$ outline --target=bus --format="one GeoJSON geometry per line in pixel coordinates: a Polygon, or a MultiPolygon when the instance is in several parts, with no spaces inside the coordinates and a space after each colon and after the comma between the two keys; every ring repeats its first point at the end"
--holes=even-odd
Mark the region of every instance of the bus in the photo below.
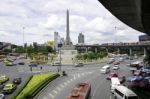
{"type": "Polygon", "coordinates": [[[67,99],[90,99],[91,89],[91,85],[88,83],[79,83],[75,85],[75,86],[70,93],[66,98],[67,99]]]}

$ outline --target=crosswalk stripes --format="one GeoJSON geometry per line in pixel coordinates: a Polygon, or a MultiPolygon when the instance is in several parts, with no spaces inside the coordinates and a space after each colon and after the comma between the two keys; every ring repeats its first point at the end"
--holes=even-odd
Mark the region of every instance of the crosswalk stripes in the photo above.
{"type": "MultiPolygon", "coordinates": [[[[56,96],[59,92],[60,91],[66,86],[74,80],[76,80],[76,79],[89,74],[94,73],[92,72],[86,72],[82,73],[79,73],[72,75],[73,77],[64,82],[51,91],[52,92],[47,94],[52,98],[49,99],[55,99],[56,96]]],[[[43,99],[47,99],[45,96],[43,99]]]]}
{"type": "Polygon", "coordinates": [[[48,93],[50,97],[55,98],[53,97],[55,96],[50,93],[48,93]]]}
{"type": "Polygon", "coordinates": [[[60,87],[63,88],[65,86],[61,84],[60,87]]]}
{"type": "Polygon", "coordinates": [[[57,91],[55,90],[51,91],[56,94],[57,94],[57,91]]]}
{"type": "Polygon", "coordinates": [[[58,88],[56,89],[60,91],[61,90],[60,87],[56,87],[58,88]]]}

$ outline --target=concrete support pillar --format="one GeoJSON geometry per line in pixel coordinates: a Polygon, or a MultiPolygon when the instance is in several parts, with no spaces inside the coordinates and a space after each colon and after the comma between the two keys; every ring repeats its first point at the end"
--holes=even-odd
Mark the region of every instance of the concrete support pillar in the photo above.
{"type": "Polygon", "coordinates": [[[118,54],[120,54],[120,48],[117,49],[118,54]]]}
{"type": "Polygon", "coordinates": [[[84,48],[86,49],[86,53],[88,53],[88,47],[84,48]]]}
{"type": "Polygon", "coordinates": [[[147,50],[144,46],[144,56],[146,56],[147,52],[147,50]]]}
{"type": "Polygon", "coordinates": [[[97,48],[95,48],[95,53],[97,53],[97,48]]]}
{"type": "Polygon", "coordinates": [[[108,55],[109,51],[108,48],[106,48],[106,52],[108,55]]]}
{"type": "Polygon", "coordinates": [[[132,50],[133,49],[129,48],[129,55],[132,56],[132,50]]]}

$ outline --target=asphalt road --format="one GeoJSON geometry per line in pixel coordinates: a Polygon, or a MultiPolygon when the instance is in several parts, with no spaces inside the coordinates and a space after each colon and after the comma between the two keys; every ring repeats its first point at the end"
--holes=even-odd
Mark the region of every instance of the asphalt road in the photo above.
{"type": "MultiPolygon", "coordinates": [[[[110,92],[110,81],[108,81],[105,79],[108,74],[104,75],[100,73],[100,70],[102,66],[106,65],[106,63],[102,63],[100,64],[96,64],[86,65],[83,67],[66,66],[62,66],[62,70],[64,70],[67,72],[68,76],[64,77],[60,77],[55,80],[52,82],[35,97],[35,98],[40,99],[65,99],[65,98],[69,93],[72,89],[76,83],[81,82],[88,82],[90,83],[92,88],[91,93],[91,99],[110,99],[112,98],[110,92]]],[[[41,66],[35,67],[32,68],[32,72],[30,69],[30,68],[27,63],[28,63],[28,60],[24,59],[14,61],[16,64],[21,61],[25,62],[25,65],[6,66],[4,63],[0,62],[0,75],[5,75],[9,76],[10,80],[7,82],[3,84],[5,84],[9,82],[12,82],[15,77],[22,77],[22,82],[26,80],[29,76],[33,74],[47,72],[51,71],[54,72],[58,72],[58,67],[56,66],[43,66],[42,70],[41,71],[41,66]]],[[[120,68],[121,66],[120,70],[114,72],[118,72],[121,75],[130,75],[129,67],[125,67],[127,66],[125,65],[131,61],[129,61],[121,63],[120,68]]],[[[6,98],[4,99],[9,99],[10,95],[6,95],[6,98]]],[[[18,89],[20,86],[19,84],[18,89]]],[[[134,61],[136,60],[131,60],[134,61]]]]}
{"type": "MultiPolygon", "coordinates": [[[[52,82],[36,96],[35,99],[65,99],[66,96],[70,94],[69,93],[72,89],[76,83],[81,82],[89,82],[91,85],[91,99],[113,99],[113,97],[111,93],[110,92],[110,81],[107,81],[106,78],[109,75],[107,74],[101,74],[100,72],[100,68],[105,65],[107,64],[105,63],[101,63],[103,64],[86,65],[83,67],[63,66],[63,68],[62,69],[66,71],[68,74],[69,75],[65,77],[61,77],[57,79],[52,82]]],[[[120,75],[118,76],[127,76],[127,77],[132,74],[131,73],[129,69],[130,68],[126,66],[126,64],[136,60],[132,60],[130,61],[126,61],[121,63],[120,65],[120,69],[118,70],[111,70],[111,72],[116,72],[120,75]]],[[[111,66],[112,68],[112,65],[111,66]]]]}

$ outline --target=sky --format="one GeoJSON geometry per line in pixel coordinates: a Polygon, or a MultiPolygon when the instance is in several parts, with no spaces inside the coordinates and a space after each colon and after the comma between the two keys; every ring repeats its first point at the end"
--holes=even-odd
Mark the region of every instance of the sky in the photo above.
{"type": "Polygon", "coordinates": [[[78,37],[79,33],[83,33],[85,37],[85,43],[88,44],[98,44],[116,42],[134,42],[138,41],[138,36],[143,34],[140,32],[136,31],[124,24],[115,17],[96,0],[1,0],[0,3],[0,41],[5,42],[9,42],[14,44],[21,45],[24,43],[28,43],[37,42],[41,44],[47,41],[53,41],[54,39],[54,31],[59,32],[60,36],[65,38],[66,34],[66,10],[69,9],[70,17],[70,36],[73,43],[75,45],[78,41],[78,37]]]}

